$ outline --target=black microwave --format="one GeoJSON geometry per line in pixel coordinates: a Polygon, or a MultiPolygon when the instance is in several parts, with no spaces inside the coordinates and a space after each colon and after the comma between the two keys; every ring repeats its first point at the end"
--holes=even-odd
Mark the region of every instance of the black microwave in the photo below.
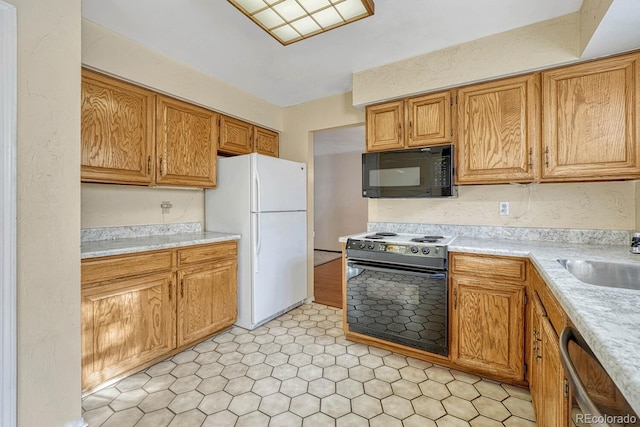
{"type": "Polygon", "coordinates": [[[442,145],[415,149],[366,153],[362,153],[362,196],[370,198],[413,198],[446,197],[455,196],[454,178],[453,145],[442,145]]]}

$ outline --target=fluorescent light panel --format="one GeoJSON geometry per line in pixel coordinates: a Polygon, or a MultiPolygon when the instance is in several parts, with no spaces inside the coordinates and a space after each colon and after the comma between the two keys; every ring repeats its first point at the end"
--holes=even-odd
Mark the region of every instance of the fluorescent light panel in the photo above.
{"type": "Polygon", "coordinates": [[[282,44],[286,45],[375,14],[373,0],[227,0],[282,44]]]}

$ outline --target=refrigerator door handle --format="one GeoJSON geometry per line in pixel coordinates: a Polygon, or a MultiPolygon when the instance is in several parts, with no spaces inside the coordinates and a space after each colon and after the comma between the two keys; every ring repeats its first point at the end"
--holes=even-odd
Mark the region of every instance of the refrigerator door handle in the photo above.
{"type": "Polygon", "coordinates": [[[261,212],[260,201],[260,177],[258,172],[257,169],[254,169],[254,206],[255,212],[261,212]]]}
{"type": "Polygon", "coordinates": [[[258,254],[260,253],[261,243],[261,235],[260,230],[261,226],[260,221],[260,215],[256,213],[253,217],[254,219],[254,231],[255,241],[253,245],[254,254],[253,258],[255,263],[254,266],[254,272],[257,273],[259,272],[259,267],[258,254]]]}

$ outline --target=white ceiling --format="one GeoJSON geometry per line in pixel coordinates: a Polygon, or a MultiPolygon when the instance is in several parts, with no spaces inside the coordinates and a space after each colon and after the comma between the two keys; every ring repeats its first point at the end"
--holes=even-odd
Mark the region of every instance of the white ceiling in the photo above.
{"type": "Polygon", "coordinates": [[[82,0],[83,17],[276,105],[284,107],[352,90],[352,73],[393,62],[577,11],[582,4],[581,0],[375,0],[375,15],[348,25],[287,46],[282,46],[225,0],[82,0]]]}

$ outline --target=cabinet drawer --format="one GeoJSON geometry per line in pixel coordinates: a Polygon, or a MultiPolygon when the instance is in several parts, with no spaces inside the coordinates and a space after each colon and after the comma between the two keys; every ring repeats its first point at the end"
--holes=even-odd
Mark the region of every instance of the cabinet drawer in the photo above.
{"type": "Polygon", "coordinates": [[[81,266],[81,283],[85,284],[116,279],[143,274],[171,270],[174,265],[174,253],[170,250],[163,251],[147,252],[139,254],[116,256],[110,256],[83,260],[81,266]]]}
{"type": "Polygon", "coordinates": [[[540,296],[546,312],[557,335],[559,335],[567,324],[567,319],[563,309],[555,297],[545,285],[540,291],[540,296]]]}
{"type": "Polygon", "coordinates": [[[453,274],[466,275],[470,275],[474,277],[486,277],[494,279],[501,279],[521,281],[526,281],[526,267],[527,261],[522,259],[507,258],[494,256],[464,254],[452,254],[450,268],[453,274]]]}
{"type": "Polygon", "coordinates": [[[237,256],[237,241],[228,241],[217,243],[190,247],[178,250],[178,265],[181,266],[189,265],[202,262],[211,262],[237,256]]]}

